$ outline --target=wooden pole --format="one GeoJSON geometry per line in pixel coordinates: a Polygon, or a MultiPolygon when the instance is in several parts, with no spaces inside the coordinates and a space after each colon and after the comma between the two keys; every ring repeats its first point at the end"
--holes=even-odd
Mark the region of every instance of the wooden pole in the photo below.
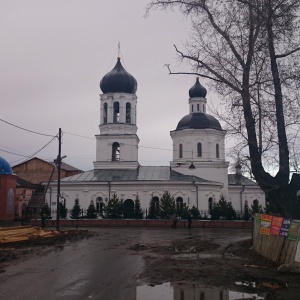
{"type": "Polygon", "coordinates": [[[60,201],[59,203],[60,197],[60,188],[61,170],[61,128],[59,128],[59,147],[57,159],[57,169],[58,173],[57,190],[57,206],[56,223],[56,230],[59,231],[59,224],[60,210],[59,212],[60,206],[60,201]]]}

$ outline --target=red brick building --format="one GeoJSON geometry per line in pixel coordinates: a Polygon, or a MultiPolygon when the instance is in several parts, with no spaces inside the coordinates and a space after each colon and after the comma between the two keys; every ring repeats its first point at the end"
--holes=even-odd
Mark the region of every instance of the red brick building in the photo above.
{"type": "MultiPolygon", "coordinates": [[[[55,167],[54,163],[46,161],[36,157],[14,166],[13,169],[13,173],[24,180],[28,181],[34,184],[39,184],[43,182],[47,182],[49,179],[53,170],[55,167]]],[[[61,165],[61,178],[63,178],[81,173],[83,171],[74,167],[62,162],[61,165]]],[[[56,180],[58,175],[56,169],[53,175],[52,180],[56,180]]]]}
{"type": "Polygon", "coordinates": [[[14,175],[11,167],[8,162],[4,159],[0,157],[0,221],[3,222],[12,221],[14,220],[15,212],[14,208],[15,204],[16,186],[17,177],[14,175]]]}

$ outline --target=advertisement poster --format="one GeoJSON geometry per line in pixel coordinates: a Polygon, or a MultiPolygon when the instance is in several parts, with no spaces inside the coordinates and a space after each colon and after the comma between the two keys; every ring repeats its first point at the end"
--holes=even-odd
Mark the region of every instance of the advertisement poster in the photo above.
{"type": "Polygon", "coordinates": [[[280,233],[280,232],[282,225],[283,221],[283,217],[279,217],[273,216],[272,219],[271,224],[270,233],[274,235],[279,235],[280,233]]]}
{"type": "Polygon", "coordinates": [[[289,229],[288,238],[290,240],[297,240],[298,238],[299,230],[299,226],[300,224],[296,222],[292,222],[289,229]]]}
{"type": "Polygon", "coordinates": [[[262,214],[261,217],[260,230],[260,234],[269,235],[270,235],[270,230],[272,218],[272,216],[264,214],[262,214]]]}
{"type": "Polygon", "coordinates": [[[291,223],[292,220],[290,219],[283,219],[283,220],[280,232],[280,236],[284,236],[287,237],[288,235],[289,230],[291,223]]]}

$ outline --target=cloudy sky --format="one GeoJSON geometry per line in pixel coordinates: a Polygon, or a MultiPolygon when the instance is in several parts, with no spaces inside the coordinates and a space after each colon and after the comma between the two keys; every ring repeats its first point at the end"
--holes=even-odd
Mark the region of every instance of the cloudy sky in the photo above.
{"type": "MultiPolygon", "coordinates": [[[[140,139],[139,162],[143,165],[168,165],[172,157],[172,143],[169,132],[175,129],[179,120],[188,113],[188,91],[195,81],[195,76],[169,75],[163,64],[169,63],[174,70],[188,70],[178,62],[173,45],[182,46],[187,38],[190,26],[189,22],[178,12],[153,11],[148,18],[144,18],[147,0],[85,0],[0,0],[1,13],[0,24],[0,91],[1,95],[0,126],[0,155],[13,165],[20,163],[33,155],[48,160],[53,160],[58,154],[58,139],[52,140],[51,135],[56,135],[61,127],[63,134],[62,155],[67,155],[65,162],[83,170],[92,169],[96,151],[95,135],[99,133],[100,104],[99,97],[100,92],[99,83],[102,77],[114,67],[118,54],[118,42],[121,46],[121,59],[123,66],[138,80],[138,135],[140,139]],[[22,130],[21,128],[43,134],[37,134],[22,130]]],[[[208,91],[207,99],[212,102],[214,98],[208,91]]]]}

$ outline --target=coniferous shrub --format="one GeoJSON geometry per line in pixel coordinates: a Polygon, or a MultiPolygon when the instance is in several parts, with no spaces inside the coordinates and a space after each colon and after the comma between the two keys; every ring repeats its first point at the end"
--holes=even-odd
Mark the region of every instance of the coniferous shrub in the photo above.
{"type": "Polygon", "coordinates": [[[74,205],[71,211],[70,217],[72,218],[76,218],[75,219],[80,217],[81,212],[81,208],[79,202],[79,198],[78,200],[77,196],[74,202],[74,205]]]}
{"type": "Polygon", "coordinates": [[[160,200],[160,206],[159,204],[160,210],[160,217],[162,218],[169,219],[173,216],[172,215],[176,213],[176,206],[174,198],[168,191],[165,191],[163,195],[160,200]]]}
{"type": "Polygon", "coordinates": [[[187,219],[188,215],[190,211],[189,207],[185,204],[187,203],[183,203],[182,206],[179,207],[176,212],[178,216],[182,218],[183,219],[187,219]]]}
{"type": "Polygon", "coordinates": [[[60,202],[59,205],[59,214],[61,219],[65,219],[67,216],[68,210],[65,205],[65,203],[60,202]]]}
{"type": "MultiPolygon", "coordinates": [[[[251,214],[258,213],[263,213],[264,211],[262,205],[259,204],[258,200],[254,200],[252,205],[251,206],[250,212],[251,214]]],[[[271,209],[270,211],[272,211],[271,209]]]]}
{"type": "Polygon", "coordinates": [[[193,205],[191,209],[189,211],[191,214],[193,219],[201,219],[201,216],[199,210],[193,205]]]}
{"type": "Polygon", "coordinates": [[[236,219],[236,213],[232,206],[232,204],[231,202],[227,202],[224,196],[222,195],[217,203],[214,203],[211,212],[211,219],[214,220],[224,219],[228,220],[232,220],[236,219]]]}
{"type": "Polygon", "coordinates": [[[94,202],[95,201],[91,200],[89,206],[87,210],[87,217],[88,219],[92,219],[97,218],[97,213],[96,208],[94,204],[94,202]]]}
{"type": "Polygon", "coordinates": [[[118,218],[122,218],[123,214],[123,201],[118,198],[116,194],[113,194],[113,195],[111,199],[107,199],[105,200],[106,204],[104,208],[104,212],[105,212],[107,218],[115,219],[118,218]]]}
{"type": "Polygon", "coordinates": [[[246,221],[250,219],[251,218],[251,214],[249,208],[247,199],[246,201],[245,199],[243,215],[243,219],[246,221]]]}
{"type": "Polygon", "coordinates": [[[49,206],[48,207],[48,203],[45,203],[41,209],[40,212],[41,217],[43,215],[47,216],[46,217],[46,218],[50,218],[51,216],[51,210],[49,206]]]}
{"type": "Polygon", "coordinates": [[[134,203],[134,218],[137,219],[142,219],[143,217],[143,212],[141,208],[141,205],[140,200],[138,195],[137,195],[135,200],[134,203]]]}

